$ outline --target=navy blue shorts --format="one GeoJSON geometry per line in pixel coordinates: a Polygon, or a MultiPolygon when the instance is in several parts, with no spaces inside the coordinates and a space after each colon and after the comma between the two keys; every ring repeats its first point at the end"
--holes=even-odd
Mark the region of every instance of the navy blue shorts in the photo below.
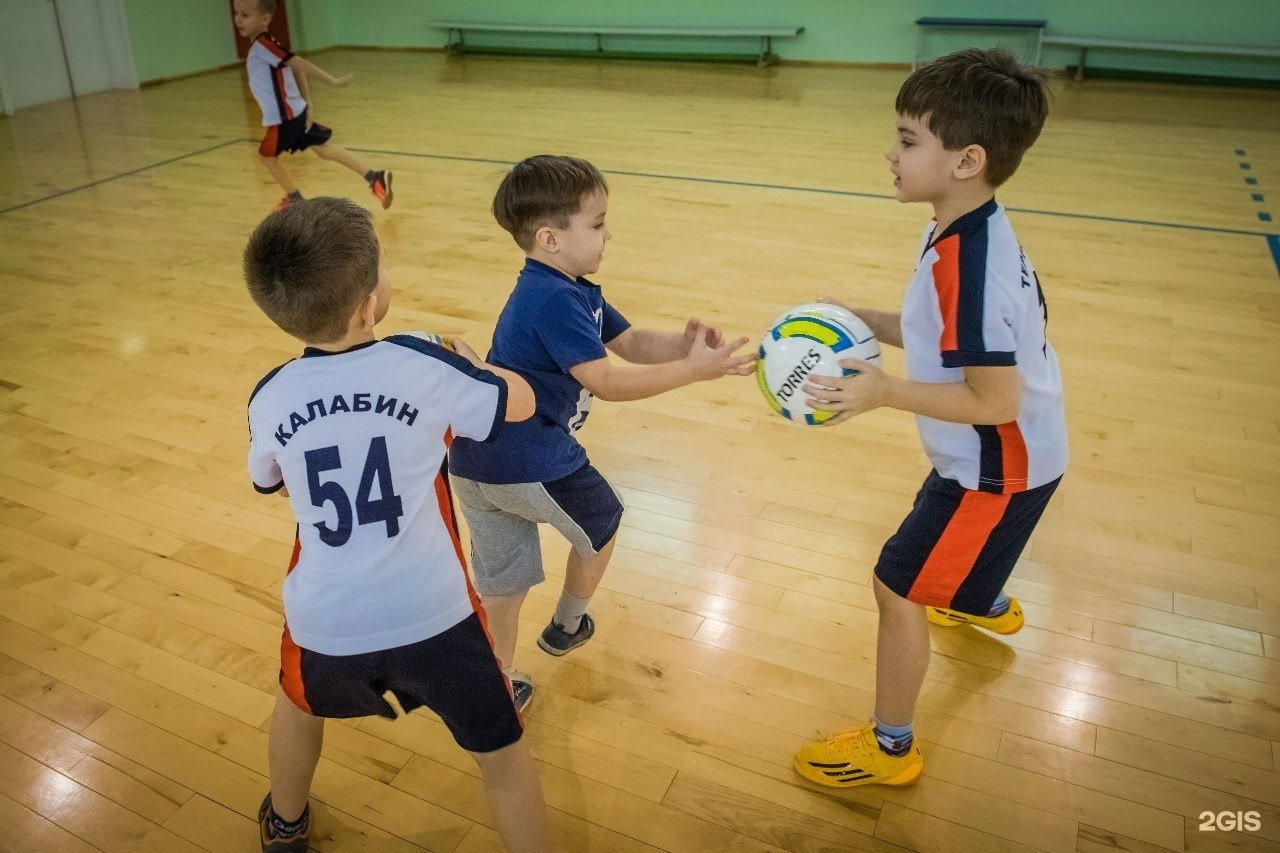
{"type": "Polygon", "coordinates": [[[490,752],[517,742],[523,734],[522,723],[514,705],[510,682],[500,669],[485,628],[478,614],[474,613],[446,631],[422,641],[377,652],[333,657],[296,646],[286,626],[282,640],[280,682],[284,691],[299,709],[316,717],[349,718],[376,715],[395,718],[395,710],[383,695],[390,690],[406,713],[424,705],[440,716],[458,744],[469,752],[490,752]]]}
{"type": "Polygon", "coordinates": [[[897,595],[919,604],[951,609],[974,615],[986,615],[1006,582],[1062,477],[1028,491],[1001,495],[966,489],[954,480],[943,478],[932,470],[916,497],[914,506],[896,533],[886,542],[875,569],[875,576],[897,595]]]}
{"type": "Polygon", "coordinates": [[[329,140],[332,134],[332,128],[316,123],[307,128],[307,113],[305,109],[302,114],[277,125],[268,126],[259,148],[260,155],[267,157],[277,157],[280,153],[302,151],[309,147],[324,144],[329,140]]]}

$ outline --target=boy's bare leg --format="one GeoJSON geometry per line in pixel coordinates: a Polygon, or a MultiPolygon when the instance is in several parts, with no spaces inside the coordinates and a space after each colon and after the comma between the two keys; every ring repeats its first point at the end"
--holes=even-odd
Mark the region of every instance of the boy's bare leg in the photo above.
{"type": "Polygon", "coordinates": [[[519,628],[519,619],[522,606],[528,590],[514,594],[498,596],[483,596],[483,604],[486,614],[487,625],[492,639],[495,654],[503,667],[512,667],[519,628]]]}
{"type": "Polygon", "coordinates": [[[294,822],[299,818],[306,806],[314,773],[320,757],[323,739],[324,719],[307,714],[298,708],[280,688],[277,693],[277,699],[270,726],[268,749],[272,810],[285,822],[294,822]]]}
{"type": "Polygon", "coordinates": [[[572,595],[582,599],[590,599],[596,591],[611,557],[616,540],[616,534],[593,556],[583,557],[574,549],[570,550],[566,565],[564,589],[572,595]]]}
{"type": "Polygon", "coordinates": [[[930,660],[930,648],[928,626],[923,607],[897,595],[876,578],[874,586],[879,612],[877,652],[875,719],[890,726],[904,726],[913,722],[916,704],[930,660]]]}
{"type": "Polygon", "coordinates": [[[285,167],[274,157],[259,156],[264,166],[274,179],[283,189],[286,195],[299,191],[298,187],[285,167]]]}
{"type": "Polygon", "coordinates": [[[363,178],[368,170],[364,164],[345,148],[333,142],[328,142],[322,145],[313,146],[309,148],[322,158],[339,163],[354,171],[363,178]]]}
{"type": "Polygon", "coordinates": [[[488,800],[495,826],[509,853],[548,853],[552,850],[550,827],[543,793],[535,764],[525,742],[522,738],[515,743],[490,753],[470,753],[476,760],[484,780],[488,800]]]}

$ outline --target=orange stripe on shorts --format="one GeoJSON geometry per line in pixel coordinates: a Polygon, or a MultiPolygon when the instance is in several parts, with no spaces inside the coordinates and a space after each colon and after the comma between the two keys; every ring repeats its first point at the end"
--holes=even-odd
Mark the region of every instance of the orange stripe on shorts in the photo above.
{"type": "Polygon", "coordinates": [[[267,128],[264,136],[260,143],[259,150],[259,154],[264,157],[276,157],[278,154],[279,143],[278,142],[279,125],[272,125],[267,128]]]}
{"type": "Polygon", "coordinates": [[[286,624],[281,641],[281,686],[285,693],[298,708],[308,714],[312,713],[311,708],[306,699],[301,670],[301,649],[293,641],[286,624]]]}
{"type": "Polygon", "coordinates": [[[977,491],[967,491],[909,591],[907,598],[916,603],[938,607],[949,608],[958,589],[971,572],[992,531],[1002,518],[1010,500],[1010,495],[998,495],[977,491]]]}

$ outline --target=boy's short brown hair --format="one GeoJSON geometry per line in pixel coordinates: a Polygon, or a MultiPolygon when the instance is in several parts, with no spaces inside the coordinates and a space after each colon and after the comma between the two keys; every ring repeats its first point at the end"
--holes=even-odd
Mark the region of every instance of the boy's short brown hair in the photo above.
{"type": "Polygon", "coordinates": [[[517,163],[503,179],[494,197],[492,208],[494,217],[524,251],[533,249],[535,235],[539,227],[549,223],[559,228],[567,228],[569,218],[580,210],[582,197],[598,191],[607,194],[608,188],[604,177],[592,164],[584,160],[567,156],[537,155],[517,163]]]}
{"type": "Polygon", "coordinates": [[[379,244],[368,212],[348,199],[318,197],[294,203],[264,219],[252,233],[243,256],[244,275],[250,295],[263,312],[283,330],[306,343],[324,344],[341,339],[347,332],[351,316],[377,285],[380,253],[379,244]]]}
{"type": "Polygon", "coordinates": [[[276,12],[277,6],[277,0],[257,0],[257,8],[261,14],[272,15],[276,12]]]}
{"type": "Polygon", "coordinates": [[[987,153],[985,178],[992,187],[999,187],[1016,171],[1023,155],[1038,138],[1047,116],[1048,108],[1045,75],[1039,70],[1023,66],[1007,51],[967,49],[939,58],[915,70],[902,85],[895,104],[898,114],[916,118],[926,117],[930,132],[939,137],[946,149],[955,151],[971,144],[980,145],[987,153]]]}

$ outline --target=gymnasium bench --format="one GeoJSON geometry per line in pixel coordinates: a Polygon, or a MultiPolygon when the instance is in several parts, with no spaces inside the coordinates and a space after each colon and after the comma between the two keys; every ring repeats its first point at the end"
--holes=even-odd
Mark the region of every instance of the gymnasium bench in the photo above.
{"type": "Polygon", "coordinates": [[[1087,54],[1090,48],[1210,55],[1233,56],[1251,58],[1280,59],[1280,48],[1274,47],[1183,43],[1117,39],[1101,37],[1061,35],[1048,35],[1043,38],[1043,44],[1050,45],[1079,47],[1079,54],[1074,80],[1083,81],[1087,54]]]}
{"type": "Polygon", "coordinates": [[[528,24],[435,20],[428,22],[429,26],[449,31],[445,51],[449,53],[474,52],[573,55],[588,55],[627,58],[681,58],[729,61],[754,61],[761,66],[776,62],[778,58],[772,51],[772,39],[799,36],[805,27],[793,26],[718,27],[665,27],[618,25],[570,25],[528,24]],[[732,38],[759,39],[759,48],[756,54],[730,54],[698,52],[653,52],[605,50],[605,36],[651,38],[696,38],[713,39],[732,38]],[[466,44],[464,35],[469,32],[589,36],[595,37],[596,51],[506,47],[466,44]]]}
{"type": "Polygon", "coordinates": [[[924,59],[924,43],[925,33],[929,30],[972,30],[1002,32],[1025,32],[1035,34],[1035,49],[1031,64],[1039,66],[1047,21],[1040,19],[955,18],[947,17],[923,17],[916,20],[917,34],[915,55],[913,59],[913,68],[918,67],[924,59]]]}

